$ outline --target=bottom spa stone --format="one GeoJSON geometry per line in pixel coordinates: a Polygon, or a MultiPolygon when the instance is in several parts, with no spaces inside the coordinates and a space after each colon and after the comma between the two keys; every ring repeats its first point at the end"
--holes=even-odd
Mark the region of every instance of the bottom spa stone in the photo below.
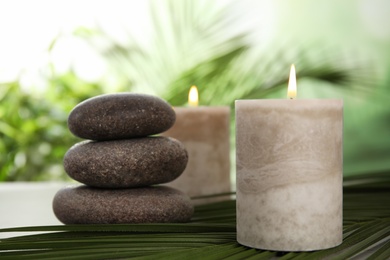
{"type": "Polygon", "coordinates": [[[194,210],[189,197],[180,191],[169,187],[161,186],[139,188],[127,189],[103,189],[90,187],[82,185],[80,186],[73,186],[64,188],[57,192],[53,201],[53,210],[57,218],[65,224],[110,224],[143,223],[163,223],[188,222],[192,217],[194,210]]]}

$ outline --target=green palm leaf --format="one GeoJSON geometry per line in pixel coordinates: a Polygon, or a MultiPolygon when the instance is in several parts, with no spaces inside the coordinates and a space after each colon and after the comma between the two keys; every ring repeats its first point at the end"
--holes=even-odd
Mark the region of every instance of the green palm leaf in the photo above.
{"type": "Polygon", "coordinates": [[[12,237],[0,240],[0,255],[1,259],[151,259],[271,259],[277,257],[281,259],[347,259],[353,257],[359,257],[373,259],[388,259],[390,255],[389,245],[390,235],[390,173],[377,173],[344,178],[344,239],[342,245],[330,249],[312,252],[276,252],[253,249],[242,246],[236,242],[235,209],[235,200],[229,200],[211,204],[196,206],[195,214],[190,223],[180,224],[144,224],[122,225],[76,225],[8,228],[0,230],[0,232],[44,232],[46,233],[12,237]]]}

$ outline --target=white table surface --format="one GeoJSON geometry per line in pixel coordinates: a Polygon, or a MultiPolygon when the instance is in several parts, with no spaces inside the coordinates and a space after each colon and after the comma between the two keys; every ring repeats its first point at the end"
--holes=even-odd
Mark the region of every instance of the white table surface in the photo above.
{"type": "MultiPolygon", "coordinates": [[[[31,226],[62,225],[55,216],[52,209],[52,201],[55,193],[63,187],[70,185],[70,183],[50,182],[7,182],[5,183],[0,183],[0,228],[31,226]]],[[[0,238],[21,235],[26,233],[0,233],[0,238]]]]}

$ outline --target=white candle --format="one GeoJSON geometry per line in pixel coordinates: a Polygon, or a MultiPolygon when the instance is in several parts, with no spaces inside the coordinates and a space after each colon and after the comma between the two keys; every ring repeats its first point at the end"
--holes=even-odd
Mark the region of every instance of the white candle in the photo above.
{"type": "Polygon", "coordinates": [[[342,160],[343,104],[342,100],[236,100],[236,111],[237,213],[237,241],[241,244],[255,248],[280,251],[308,251],[329,248],[339,245],[342,241],[342,160]]]}
{"type": "MultiPolygon", "coordinates": [[[[176,121],[173,127],[162,134],[165,136],[170,136],[177,139],[183,143],[188,153],[189,157],[188,163],[186,168],[182,175],[172,182],[167,185],[178,189],[193,197],[229,192],[231,191],[230,178],[230,151],[229,138],[230,110],[228,106],[215,107],[197,106],[197,102],[190,99],[188,103],[194,107],[178,107],[174,108],[176,115],[176,121]]],[[[196,98],[197,94],[193,94],[196,98]]]]}

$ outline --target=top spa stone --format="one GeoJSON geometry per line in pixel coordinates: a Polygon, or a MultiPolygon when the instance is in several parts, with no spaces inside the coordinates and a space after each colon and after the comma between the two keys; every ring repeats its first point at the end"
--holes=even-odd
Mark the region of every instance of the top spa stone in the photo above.
{"type": "Polygon", "coordinates": [[[115,94],[107,94],[94,97],[86,100],[77,105],[71,112],[68,119],[68,127],[73,134],[81,138],[96,140],[113,140],[147,136],[163,132],[170,128],[174,123],[176,118],[174,110],[167,102],[160,98],[151,95],[130,93],[119,93],[115,94]]]}

